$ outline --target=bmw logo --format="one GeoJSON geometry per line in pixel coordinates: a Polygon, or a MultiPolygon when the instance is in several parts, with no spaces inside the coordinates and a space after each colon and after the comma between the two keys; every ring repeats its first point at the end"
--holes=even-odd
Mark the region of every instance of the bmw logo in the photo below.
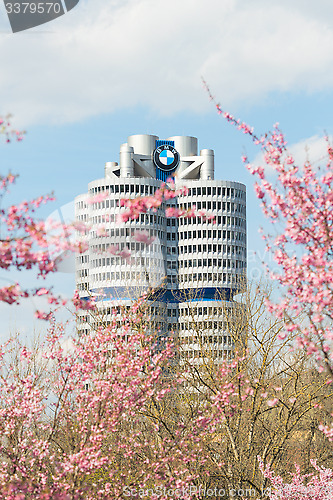
{"type": "Polygon", "coordinates": [[[163,171],[168,172],[176,169],[179,164],[180,156],[176,149],[170,145],[167,144],[157,147],[153,153],[153,159],[154,163],[157,167],[163,171]]]}

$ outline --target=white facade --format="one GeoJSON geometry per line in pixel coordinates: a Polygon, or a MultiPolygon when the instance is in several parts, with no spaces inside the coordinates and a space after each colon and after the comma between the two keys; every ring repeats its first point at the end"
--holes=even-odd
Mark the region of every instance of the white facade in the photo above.
{"type": "MultiPolygon", "coordinates": [[[[226,332],[223,317],[224,306],[234,307],[233,296],[246,272],[246,189],[244,185],[236,182],[214,180],[214,151],[207,149],[197,152],[197,139],[192,137],[172,137],[164,141],[159,141],[158,137],[149,135],[130,136],[120,149],[119,162],[106,163],[104,178],[90,182],[88,192],[75,199],[76,219],[88,223],[91,227],[89,233],[83,236],[89,247],[87,251],[76,258],[76,281],[80,296],[97,295],[97,304],[106,322],[110,320],[111,309],[118,305],[129,305],[134,298],[150,287],[162,287],[152,306],[151,325],[165,335],[166,330],[179,332],[183,355],[187,359],[197,359],[202,349],[212,352],[213,357],[220,359],[231,357],[233,347],[232,340],[226,332]],[[156,211],[140,215],[139,219],[121,224],[117,224],[117,215],[122,209],[118,207],[120,198],[152,195],[170,173],[168,161],[176,175],[176,186],[188,186],[189,194],[168,201],[168,205],[189,208],[195,205],[197,209],[216,214],[216,223],[206,222],[200,217],[175,219],[165,217],[165,205],[156,211]],[[156,239],[148,246],[138,242],[133,235],[142,230],[147,231],[156,239]],[[121,249],[128,248],[131,254],[127,260],[110,254],[109,248],[116,245],[121,249]],[[109,193],[107,199],[90,205],[86,200],[104,191],[109,193]]],[[[79,330],[86,333],[91,327],[92,318],[82,312],[79,323],[79,330]]]]}

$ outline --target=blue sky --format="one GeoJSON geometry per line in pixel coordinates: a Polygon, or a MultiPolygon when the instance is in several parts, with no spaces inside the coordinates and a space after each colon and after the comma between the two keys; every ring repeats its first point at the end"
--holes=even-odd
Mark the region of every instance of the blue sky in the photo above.
{"type": "MultiPolygon", "coordinates": [[[[119,147],[130,134],[151,133],[163,138],[175,135],[192,135],[198,137],[200,148],[213,148],[216,156],[216,177],[244,182],[248,189],[248,232],[249,270],[253,277],[260,271],[260,257],[254,258],[254,251],[263,256],[263,245],[256,229],[264,223],[253,189],[253,180],[241,164],[241,156],[245,151],[253,159],[258,153],[247,138],[217,116],[202,87],[200,76],[204,76],[222,107],[254,126],[257,133],[266,132],[277,121],[285,133],[292,149],[300,155],[308,144],[315,160],[320,157],[322,144],[320,137],[326,132],[332,136],[333,68],[333,3],[329,0],[319,0],[315,3],[305,0],[281,1],[277,4],[266,0],[237,1],[233,0],[171,0],[167,3],[157,0],[81,0],[77,7],[63,17],[37,28],[17,34],[11,34],[3,3],[0,7],[0,114],[13,113],[15,125],[29,131],[22,144],[1,145],[1,172],[6,173],[9,169],[21,175],[10,200],[19,200],[54,191],[58,201],[42,211],[44,216],[72,201],[76,195],[86,190],[89,181],[103,176],[104,162],[118,160],[119,147]]],[[[28,324],[29,306],[21,315],[18,308],[3,311],[3,331],[28,324]]],[[[73,275],[53,277],[57,289],[68,294],[73,285],[73,275]]],[[[13,274],[7,279],[16,279],[13,274]]]]}

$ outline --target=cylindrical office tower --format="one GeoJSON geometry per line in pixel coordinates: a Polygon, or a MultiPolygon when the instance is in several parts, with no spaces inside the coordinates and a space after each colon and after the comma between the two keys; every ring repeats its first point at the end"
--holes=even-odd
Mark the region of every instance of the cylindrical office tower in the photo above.
{"type": "Polygon", "coordinates": [[[97,327],[102,320],[104,325],[111,321],[111,312],[115,307],[128,306],[143,293],[153,288],[159,290],[151,306],[151,329],[161,335],[168,331],[176,335],[180,343],[180,355],[184,361],[200,364],[204,357],[211,355],[217,361],[232,358],[233,342],[226,328],[225,313],[236,306],[233,297],[244,283],[246,268],[246,190],[244,185],[236,182],[214,180],[214,151],[209,149],[203,149],[198,156],[197,138],[177,136],[162,140],[153,135],[129,136],[128,142],[121,146],[119,162],[106,162],[105,177],[89,184],[87,193],[76,198],[75,202],[77,221],[88,222],[90,230],[80,236],[88,245],[88,249],[76,258],[76,283],[81,298],[96,296],[99,319],[84,312],[80,313],[78,328],[81,334],[97,327]],[[121,222],[119,216],[122,210],[119,205],[121,198],[151,197],[160,186],[176,172],[176,187],[184,186],[188,187],[188,194],[167,200],[160,208],[140,214],[137,220],[121,222]],[[199,211],[215,214],[215,224],[200,216],[175,218],[165,216],[165,206],[181,207],[187,210],[194,206],[199,211]],[[146,244],[146,238],[152,239],[146,244]]]}
{"type": "MultiPolygon", "coordinates": [[[[162,287],[165,277],[165,212],[162,208],[153,213],[140,215],[138,219],[122,223],[119,219],[121,211],[119,204],[120,198],[152,195],[160,185],[160,180],[145,178],[133,178],[129,179],[120,177],[112,179],[100,179],[90,183],[88,195],[76,197],[76,218],[81,221],[83,216],[90,228],[89,233],[80,237],[89,244],[88,250],[76,259],[76,271],[77,287],[82,298],[95,297],[98,309],[104,324],[110,323],[111,319],[112,308],[119,306],[129,307],[135,300],[152,288],[162,287]],[[94,203],[88,202],[100,193],[107,193],[107,198],[94,203]],[[151,244],[145,244],[146,237],[153,239],[151,244]]],[[[87,314],[82,313],[79,324],[79,331],[87,333],[91,327],[97,328],[99,319],[90,317],[87,322],[87,314]]],[[[164,324],[155,310],[162,309],[165,313],[166,306],[165,302],[158,302],[153,312],[156,317],[154,326],[159,330],[164,324]]]]}
{"type": "Polygon", "coordinates": [[[246,267],[246,195],[245,186],[237,182],[200,180],[185,182],[189,194],[178,198],[178,203],[186,209],[194,205],[199,209],[215,214],[215,224],[200,217],[183,218],[179,220],[178,234],[179,266],[178,276],[180,297],[179,310],[179,335],[182,342],[184,357],[190,360],[201,357],[203,352],[215,359],[230,359],[233,347],[233,341],[227,330],[227,315],[235,305],[232,297],[240,291],[244,291],[246,267]]]}

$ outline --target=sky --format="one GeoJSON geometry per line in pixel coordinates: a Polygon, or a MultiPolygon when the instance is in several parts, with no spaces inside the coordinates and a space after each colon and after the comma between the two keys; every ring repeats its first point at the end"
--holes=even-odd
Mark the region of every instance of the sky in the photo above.
{"type": "MultiPolygon", "coordinates": [[[[243,152],[259,162],[261,156],[248,139],[217,115],[202,86],[201,77],[205,78],[222,107],[253,126],[258,134],[266,132],[277,122],[285,133],[290,147],[301,160],[307,147],[311,158],[318,160],[323,152],[323,134],[333,135],[333,3],[329,0],[281,0],[277,3],[266,0],[170,0],[166,3],[159,0],[82,0],[66,15],[41,26],[12,34],[3,1],[0,5],[0,115],[13,114],[13,126],[28,131],[23,143],[0,144],[1,174],[10,170],[21,175],[8,200],[18,201],[54,191],[57,201],[41,211],[46,218],[55,210],[62,210],[79,194],[86,191],[88,182],[103,176],[105,161],[118,161],[119,147],[132,134],[154,134],[162,139],[176,135],[198,136],[200,149],[215,149],[216,178],[243,182],[247,185],[248,257],[249,278],[257,278],[263,273],[261,261],[267,259],[258,230],[265,222],[253,190],[253,179],[246,171],[241,161],[243,152]]],[[[17,328],[30,334],[32,328],[40,328],[39,323],[32,320],[35,302],[18,307],[0,306],[2,318],[0,337],[17,328]]],[[[74,274],[62,274],[52,278],[56,290],[67,295],[74,289],[74,274]]],[[[17,273],[0,272],[0,279],[4,284],[17,279],[17,273]]]]}

